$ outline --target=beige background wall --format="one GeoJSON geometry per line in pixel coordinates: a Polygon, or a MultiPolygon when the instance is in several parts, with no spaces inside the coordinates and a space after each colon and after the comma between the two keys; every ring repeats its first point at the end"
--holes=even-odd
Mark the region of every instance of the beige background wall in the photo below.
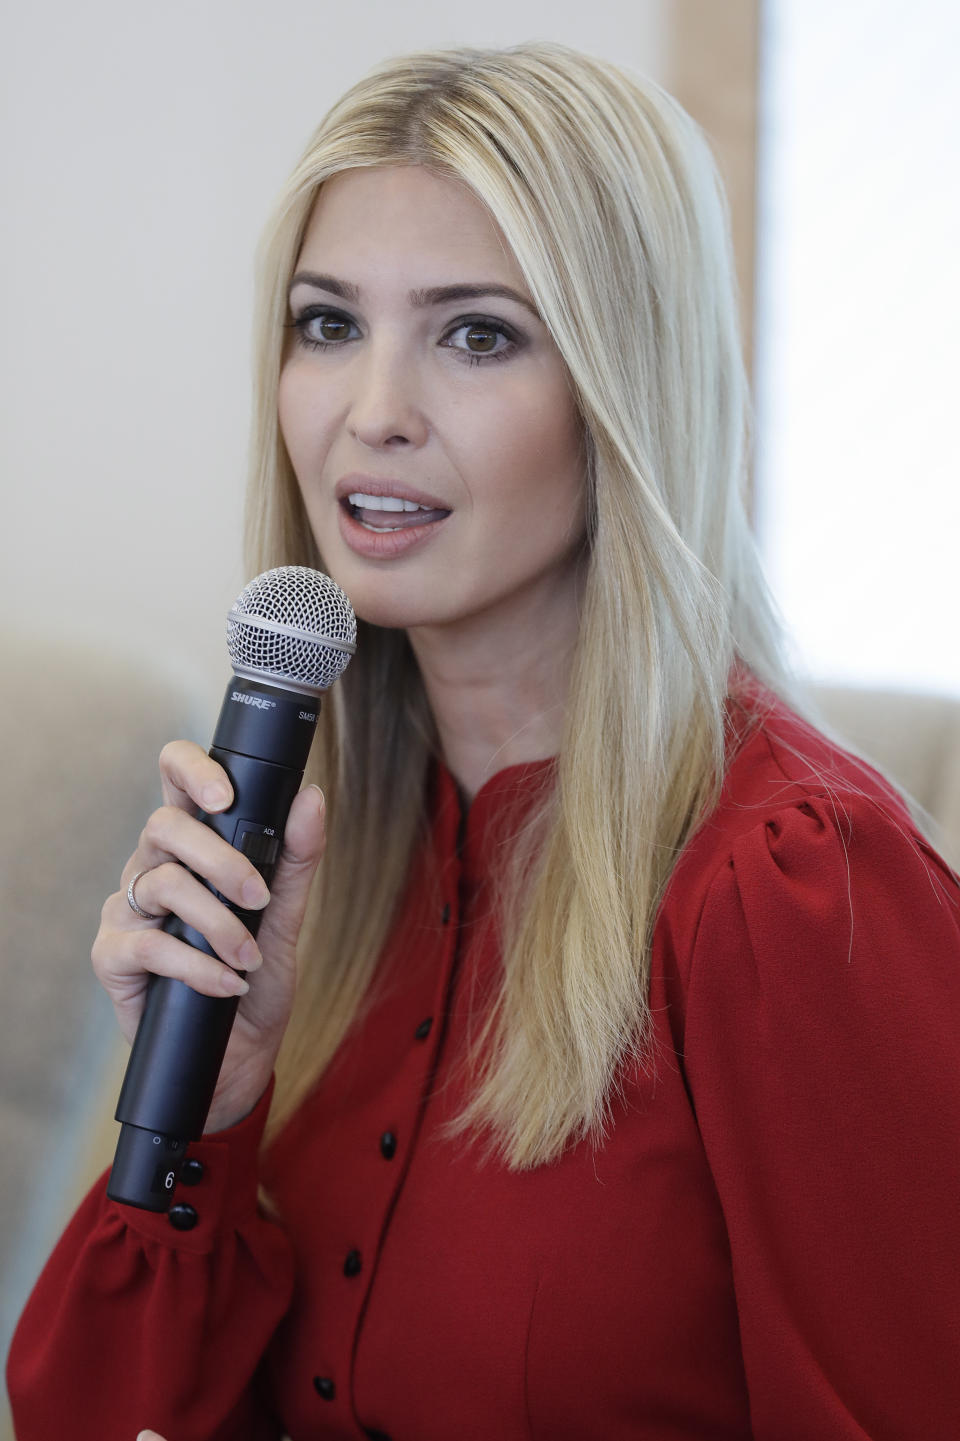
{"type": "Polygon", "coordinates": [[[1,560],[18,603],[16,626],[89,639],[132,659],[146,654],[215,701],[225,672],[220,618],[241,585],[239,520],[247,427],[249,306],[252,250],[273,195],[319,115],[339,91],[383,55],[428,45],[509,43],[533,37],[561,40],[637,67],[674,88],[715,138],[731,189],[743,257],[745,301],[750,295],[752,88],[754,4],[738,0],[603,0],[586,8],[572,0],[491,0],[480,9],[427,0],[397,8],[382,2],[344,13],[334,27],[329,7],[282,0],[267,8],[251,0],[174,0],[159,10],[100,0],[77,7],[61,1],[6,9],[0,33],[0,177],[4,198],[4,263],[0,270],[0,384],[7,404],[0,453],[5,499],[1,560]]]}
{"type": "Polygon", "coordinates": [[[744,73],[741,5],[603,1],[586,8],[569,0],[491,0],[481,10],[439,3],[368,6],[332,30],[330,9],[284,0],[268,8],[249,0],[179,0],[152,12],[114,0],[92,0],[79,9],[64,3],[8,8],[0,41],[0,90],[6,115],[0,161],[5,207],[5,264],[0,270],[0,382],[8,404],[0,455],[6,503],[2,562],[20,600],[19,624],[98,640],[132,657],[146,651],[215,697],[225,673],[219,619],[244,579],[239,562],[239,510],[246,437],[250,276],[252,249],[273,194],[319,115],[336,94],[381,56],[425,45],[508,43],[535,36],[556,39],[618,59],[670,84],[717,130],[730,176],[738,175],[728,117],[700,95],[699,71],[717,81],[736,59],[737,88],[744,73]]]}
{"type": "Polygon", "coordinates": [[[760,0],[672,0],[665,8],[665,84],[704,128],[711,141],[728,193],[736,254],[745,350],[749,366],[753,349],[758,100],[760,0]]]}

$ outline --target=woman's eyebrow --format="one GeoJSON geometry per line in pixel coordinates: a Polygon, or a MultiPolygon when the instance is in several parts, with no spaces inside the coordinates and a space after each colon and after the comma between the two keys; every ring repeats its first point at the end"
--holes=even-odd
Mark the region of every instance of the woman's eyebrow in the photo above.
{"type": "Polygon", "coordinates": [[[482,283],[463,283],[434,287],[424,290],[413,290],[409,292],[410,303],[417,307],[492,296],[510,299],[526,308],[535,318],[539,319],[539,313],[531,301],[510,287],[498,284],[482,283]]]}
{"type": "MultiPolygon", "coordinates": [[[[456,301],[475,299],[491,296],[510,299],[526,308],[538,320],[539,314],[532,302],[521,294],[507,286],[491,283],[479,282],[475,283],[462,283],[411,290],[408,294],[409,302],[417,308],[456,301]]],[[[338,296],[353,303],[360,303],[360,289],[355,285],[330,275],[307,271],[301,271],[294,275],[290,285],[291,291],[297,284],[305,284],[338,296]]]]}

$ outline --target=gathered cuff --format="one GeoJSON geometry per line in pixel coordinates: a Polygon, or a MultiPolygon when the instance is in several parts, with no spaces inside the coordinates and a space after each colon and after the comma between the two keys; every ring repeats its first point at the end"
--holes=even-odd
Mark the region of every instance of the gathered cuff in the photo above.
{"type": "Polygon", "coordinates": [[[272,1079],[251,1113],[230,1127],[190,1142],[187,1151],[187,1160],[200,1164],[194,1184],[178,1183],[170,1212],[156,1213],[120,1203],[108,1202],[119,1210],[127,1226],[145,1239],[188,1251],[202,1253],[211,1250],[217,1236],[225,1228],[236,1228],[256,1214],[259,1179],[258,1155],[275,1084],[272,1079]],[[195,1215],[182,1211],[176,1212],[176,1207],[190,1207],[195,1215]],[[187,1223],[182,1230],[174,1223],[178,1218],[187,1223]]]}

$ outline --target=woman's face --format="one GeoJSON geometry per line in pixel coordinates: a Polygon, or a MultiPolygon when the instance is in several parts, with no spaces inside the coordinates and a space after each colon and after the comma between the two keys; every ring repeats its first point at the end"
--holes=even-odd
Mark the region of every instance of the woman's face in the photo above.
{"type": "Polygon", "coordinates": [[[585,488],[580,425],[563,362],[527,292],[518,265],[485,207],[466,187],[418,166],[346,171],[324,184],[312,214],[290,289],[290,331],[279,388],[280,427],[324,562],[364,619],[386,626],[431,626],[516,613],[531,599],[536,613],[568,602],[585,527],[585,488]]]}

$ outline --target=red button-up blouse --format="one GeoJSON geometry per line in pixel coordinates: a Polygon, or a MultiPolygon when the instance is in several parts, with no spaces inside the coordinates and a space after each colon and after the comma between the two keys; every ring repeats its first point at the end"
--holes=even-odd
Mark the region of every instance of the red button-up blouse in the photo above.
{"type": "Polygon", "coordinates": [[[15,1337],[8,1373],[19,1441],[132,1441],[148,1425],[172,1441],[345,1441],[368,1436],[413,1441],[957,1441],[960,1422],[960,888],[883,783],[777,708],[733,760],[719,807],[686,847],[661,906],[653,945],[654,1062],[624,1075],[608,1142],[574,1146],[555,1164],[516,1175],[443,1129],[464,1103],[464,1045],[500,965],[487,878],[506,814],[519,821],[550,762],[510,769],[488,781],[462,820],[452,779],[438,772],[431,833],[386,955],[374,1002],[317,1089],[258,1168],[267,1099],[242,1123],[191,1148],[204,1167],[200,1183],[182,1194],[200,1218],[192,1231],[106,1200],[102,1179],[85,1200],[43,1273],[15,1337]],[[268,1183],[282,1220],[266,1219],[256,1206],[258,1176],[268,1183]]]}

